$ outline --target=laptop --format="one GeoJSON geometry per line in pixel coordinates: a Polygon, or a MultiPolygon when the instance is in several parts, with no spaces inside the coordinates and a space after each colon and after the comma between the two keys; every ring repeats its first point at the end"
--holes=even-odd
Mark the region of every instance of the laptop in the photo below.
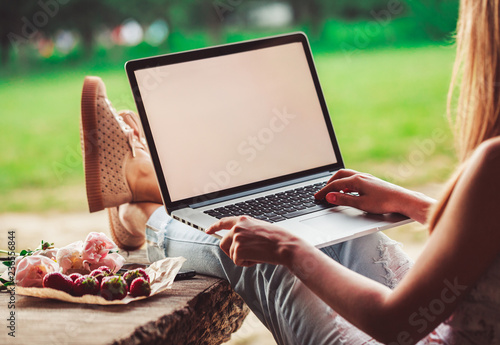
{"type": "MultiPolygon", "coordinates": [[[[408,219],[398,214],[372,215],[350,207],[332,205],[314,200],[313,194],[324,186],[334,172],[345,167],[322,92],[307,38],[302,32],[183,52],[127,61],[126,69],[152,158],[166,211],[171,217],[199,230],[204,230],[221,218],[230,216],[247,215],[276,224],[319,248],[406,223],[408,219]]],[[[216,235],[222,236],[229,230],[221,230],[216,235]]]]}

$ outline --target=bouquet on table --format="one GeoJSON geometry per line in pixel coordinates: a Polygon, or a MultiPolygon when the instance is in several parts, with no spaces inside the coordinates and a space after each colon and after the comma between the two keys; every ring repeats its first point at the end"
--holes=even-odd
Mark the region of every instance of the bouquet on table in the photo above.
{"type": "Polygon", "coordinates": [[[168,258],[154,263],[145,269],[141,268],[120,273],[118,272],[125,263],[125,258],[119,254],[116,244],[103,233],[90,232],[84,242],[78,241],[61,248],[54,248],[52,243],[42,241],[40,246],[33,251],[24,249],[13,261],[3,261],[9,268],[0,279],[0,287],[13,289],[9,285],[15,285],[16,293],[43,298],[51,298],[73,302],[95,304],[124,304],[156,294],[170,288],[177,273],[185,260],[184,258],[168,258]],[[14,270],[14,280],[8,278],[14,270]]]}

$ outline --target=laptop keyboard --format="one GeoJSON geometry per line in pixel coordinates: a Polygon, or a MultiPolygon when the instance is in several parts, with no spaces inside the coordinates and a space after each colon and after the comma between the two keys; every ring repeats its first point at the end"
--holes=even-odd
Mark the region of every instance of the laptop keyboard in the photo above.
{"type": "Polygon", "coordinates": [[[327,184],[323,182],[286,191],[226,206],[204,211],[204,213],[219,219],[226,217],[235,216],[248,215],[255,218],[273,223],[300,216],[321,210],[332,208],[337,205],[328,204],[326,201],[316,201],[313,195],[327,184]]]}

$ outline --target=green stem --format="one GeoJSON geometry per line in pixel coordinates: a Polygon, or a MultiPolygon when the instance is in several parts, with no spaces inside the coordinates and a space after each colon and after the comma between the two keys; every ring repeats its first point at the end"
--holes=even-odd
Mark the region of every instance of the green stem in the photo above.
{"type": "MultiPolygon", "coordinates": [[[[2,250],[0,248],[0,253],[9,254],[10,256],[11,252],[10,251],[2,250]]],[[[15,256],[19,256],[21,254],[19,253],[15,253],[14,252],[15,256]]]]}

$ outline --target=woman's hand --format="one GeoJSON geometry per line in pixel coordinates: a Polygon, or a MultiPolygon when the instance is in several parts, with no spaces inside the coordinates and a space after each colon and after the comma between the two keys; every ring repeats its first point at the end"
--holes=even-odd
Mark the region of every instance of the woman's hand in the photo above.
{"type": "Polygon", "coordinates": [[[223,218],[206,230],[206,234],[212,234],[220,230],[231,230],[222,239],[220,243],[221,248],[234,262],[237,266],[250,266],[260,263],[268,263],[278,265],[288,265],[294,248],[298,247],[306,244],[304,242],[283,229],[273,224],[252,218],[248,216],[233,217],[223,218]]]}
{"type": "Polygon", "coordinates": [[[350,206],[375,214],[394,213],[400,213],[409,217],[422,223],[426,222],[427,210],[435,201],[420,193],[414,192],[382,180],[371,175],[347,169],[343,169],[336,172],[330,179],[325,187],[314,195],[317,200],[327,199],[325,200],[332,204],[350,206]]]}

